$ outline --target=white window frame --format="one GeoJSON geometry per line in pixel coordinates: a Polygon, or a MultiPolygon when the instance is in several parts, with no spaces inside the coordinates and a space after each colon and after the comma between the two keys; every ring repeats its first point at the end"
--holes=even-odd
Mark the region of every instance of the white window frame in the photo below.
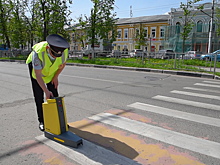
{"type": "Polygon", "coordinates": [[[129,39],[132,39],[134,32],[133,28],[129,28],[129,32],[130,36],[129,34],[129,39]]]}
{"type": "Polygon", "coordinates": [[[117,38],[120,39],[122,38],[122,29],[118,29],[117,32],[117,38]],[[120,33],[120,38],[119,36],[120,33]]]}
{"type": "Polygon", "coordinates": [[[161,27],[160,30],[160,38],[164,38],[165,36],[165,28],[161,27]],[[161,35],[162,34],[164,35],[161,35]]]}
{"type": "Polygon", "coordinates": [[[135,37],[137,37],[137,33],[139,36],[140,32],[140,29],[139,28],[135,28],[135,37]]]}
{"type": "Polygon", "coordinates": [[[146,27],[144,28],[145,34],[145,38],[148,38],[148,27],[146,27]]]}
{"type": "Polygon", "coordinates": [[[128,29],[124,29],[124,39],[128,39],[128,33],[129,33],[128,29]]]}
{"type": "Polygon", "coordinates": [[[156,27],[151,27],[151,38],[156,38],[157,37],[156,34],[156,27]],[[155,36],[152,35],[155,34],[155,36]]]}

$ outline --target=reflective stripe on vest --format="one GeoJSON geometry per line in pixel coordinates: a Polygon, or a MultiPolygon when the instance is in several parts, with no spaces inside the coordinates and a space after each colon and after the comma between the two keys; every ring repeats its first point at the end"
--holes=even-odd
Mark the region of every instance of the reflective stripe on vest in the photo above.
{"type": "MultiPolygon", "coordinates": [[[[57,57],[54,62],[55,63],[52,63],[47,54],[46,47],[49,44],[46,42],[42,42],[38,45],[37,43],[34,47],[33,45],[33,50],[38,54],[38,58],[42,61],[43,70],[42,68],[42,77],[45,83],[47,83],[51,82],[54,76],[61,65],[66,62],[66,61],[68,57],[68,49],[65,49],[63,55],[61,57],[57,57]]],[[[28,58],[26,62],[26,63],[30,63],[32,60],[32,53],[31,53],[28,58]]],[[[32,75],[32,77],[36,79],[36,75],[33,68],[32,75]]]]}

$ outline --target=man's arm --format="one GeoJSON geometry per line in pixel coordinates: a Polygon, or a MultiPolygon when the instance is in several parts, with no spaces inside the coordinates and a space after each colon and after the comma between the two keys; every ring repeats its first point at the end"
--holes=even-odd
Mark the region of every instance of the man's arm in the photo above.
{"type": "Polygon", "coordinates": [[[36,70],[34,69],[36,75],[36,79],[38,83],[44,92],[46,96],[46,99],[50,99],[50,97],[53,97],[53,93],[47,89],[47,88],[42,78],[42,74],[41,71],[43,70],[36,70]]]}
{"type": "Polygon", "coordinates": [[[60,66],[52,80],[52,84],[54,84],[55,88],[57,88],[59,83],[58,82],[58,77],[60,73],[61,73],[64,68],[66,64],[67,63],[64,63],[61,65],[60,66]]]}

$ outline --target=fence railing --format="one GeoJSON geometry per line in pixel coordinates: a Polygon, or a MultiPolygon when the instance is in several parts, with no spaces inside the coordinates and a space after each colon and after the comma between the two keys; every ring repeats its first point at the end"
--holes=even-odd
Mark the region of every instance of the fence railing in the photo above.
{"type": "MultiPolygon", "coordinates": [[[[100,61],[107,61],[116,60],[117,58],[117,63],[121,63],[128,64],[130,63],[145,67],[154,68],[168,69],[185,70],[192,71],[209,72],[215,74],[216,72],[220,72],[220,62],[215,61],[212,59],[207,60],[207,58],[204,63],[203,61],[204,66],[195,65],[194,63],[190,64],[193,60],[188,59],[185,54],[181,53],[176,53],[175,52],[173,56],[167,56],[166,59],[160,60],[156,60],[156,58],[159,58],[158,53],[159,52],[140,52],[135,55],[136,56],[131,57],[131,52],[121,51],[117,51],[113,50],[115,51],[105,51],[101,52],[99,51],[91,52],[90,54],[86,55],[81,51],[69,51],[69,59],[77,59],[88,60],[94,58],[94,60],[98,59],[100,61]],[[101,57],[106,57],[104,58],[99,58],[101,57]],[[92,58],[92,54],[93,52],[93,56],[92,58]]],[[[18,58],[20,57],[25,58],[29,55],[31,51],[25,50],[1,50],[0,53],[0,58],[18,58]]],[[[198,58],[197,63],[201,62],[198,58]]]]}
{"type": "MultiPolygon", "coordinates": [[[[219,64],[218,66],[214,66],[214,61],[210,61],[206,60],[202,62],[206,64],[202,66],[200,66],[195,64],[191,61],[195,61],[196,60],[191,60],[191,58],[186,56],[186,54],[182,53],[174,53],[170,56],[163,57],[161,61],[159,63],[157,59],[161,59],[161,56],[158,55],[158,52],[140,52],[136,54],[137,55],[131,57],[131,52],[119,51],[115,50],[113,51],[102,51],[104,52],[96,51],[92,52],[92,50],[89,54],[85,55],[82,51],[70,51],[70,55],[69,58],[71,59],[75,58],[88,60],[89,59],[97,60],[102,61],[109,61],[117,59],[117,63],[122,63],[126,64],[130,63],[135,64],[139,64],[143,66],[144,67],[151,67],[165,69],[170,69],[183,70],[192,71],[209,72],[213,73],[214,71],[216,72],[220,72],[220,67],[218,68],[219,64]],[[107,58],[99,58],[101,57],[109,57],[107,58]],[[88,58],[82,58],[86,56],[87,57],[88,55],[88,58]],[[136,59],[134,60],[128,60],[130,59],[136,59]]],[[[201,62],[199,57],[197,57],[197,63],[201,62]]]]}
{"type": "Polygon", "coordinates": [[[0,50],[0,57],[3,58],[16,58],[20,56],[26,57],[32,52],[28,50],[0,50]]]}

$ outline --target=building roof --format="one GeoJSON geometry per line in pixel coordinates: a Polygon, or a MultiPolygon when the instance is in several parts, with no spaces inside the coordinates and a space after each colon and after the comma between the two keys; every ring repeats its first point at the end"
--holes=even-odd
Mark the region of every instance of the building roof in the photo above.
{"type": "Polygon", "coordinates": [[[168,20],[170,16],[168,15],[163,14],[165,15],[161,15],[145,16],[140,17],[126,18],[119,18],[116,23],[117,25],[124,24],[138,23],[155,22],[164,22],[168,21],[168,20]]]}

